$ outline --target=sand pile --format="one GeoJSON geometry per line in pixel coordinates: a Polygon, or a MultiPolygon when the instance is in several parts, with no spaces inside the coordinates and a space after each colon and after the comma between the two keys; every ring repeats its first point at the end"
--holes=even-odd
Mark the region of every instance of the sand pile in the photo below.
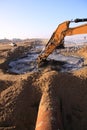
{"type": "MultiPolygon", "coordinates": [[[[60,112],[62,117],[62,123],[64,130],[87,130],[87,79],[87,68],[86,66],[83,68],[72,73],[60,73],[56,70],[52,70],[49,66],[45,68],[44,67],[43,71],[29,73],[18,75],[13,75],[8,73],[4,73],[0,67],[0,130],[35,130],[37,117],[39,107],[42,96],[44,99],[44,95],[48,97],[48,94],[50,97],[52,93],[53,94],[55,98],[55,99],[59,105],[60,112]]],[[[50,108],[51,101],[47,98],[46,102],[43,103],[46,107],[48,103],[50,108]]]]}
{"type": "MultiPolygon", "coordinates": [[[[82,130],[82,129],[86,130],[87,128],[87,93],[87,79],[79,78],[75,76],[72,74],[62,74],[55,71],[46,72],[47,70],[41,74],[42,73],[35,73],[30,75],[26,75],[28,76],[27,79],[16,81],[13,84],[8,82],[9,83],[7,83],[9,87],[1,92],[0,101],[0,128],[7,127],[5,128],[11,127],[12,129],[13,130],[13,128],[17,130],[21,129],[22,130],[27,130],[25,129],[34,130],[35,128],[35,126],[37,117],[38,109],[42,95],[45,93],[51,93],[51,92],[55,93],[56,98],[60,103],[60,110],[62,115],[63,123],[64,128],[68,130],[72,129],[75,130],[77,129],[82,130]]],[[[48,103],[46,102],[45,102],[46,104],[48,103]]],[[[4,84],[3,82],[2,85],[4,84]]]]}
{"type": "Polygon", "coordinates": [[[25,56],[30,50],[32,47],[30,46],[20,46],[18,47],[13,49],[8,52],[7,56],[7,60],[12,60],[13,58],[13,60],[18,58],[21,57],[25,56]]]}
{"type": "Polygon", "coordinates": [[[77,53],[81,56],[85,58],[87,58],[87,46],[84,46],[84,47],[80,49],[77,53]]]}

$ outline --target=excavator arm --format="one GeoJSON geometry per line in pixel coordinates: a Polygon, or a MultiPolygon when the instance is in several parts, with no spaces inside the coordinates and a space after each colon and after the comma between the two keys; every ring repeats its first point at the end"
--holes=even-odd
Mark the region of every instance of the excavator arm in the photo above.
{"type": "Polygon", "coordinates": [[[87,21],[87,18],[83,19],[76,19],[72,21],[66,21],[60,24],[59,25],[55,31],[52,35],[50,39],[46,45],[45,48],[38,57],[37,62],[38,62],[38,66],[40,66],[45,62],[47,58],[57,47],[61,48],[62,45],[63,47],[64,41],[64,37],[67,36],[78,34],[83,34],[87,33],[87,24],[84,24],[73,28],[69,28],[70,23],[73,22],[78,23],[79,22],[83,22],[87,21]]]}

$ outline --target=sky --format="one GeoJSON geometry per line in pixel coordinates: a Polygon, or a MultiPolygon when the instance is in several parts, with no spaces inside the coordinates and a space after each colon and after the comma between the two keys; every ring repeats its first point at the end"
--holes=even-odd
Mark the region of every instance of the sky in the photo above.
{"type": "Polygon", "coordinates": [[[67,20],[69,20],[77,18],[87,18],[87,0],[0,0],[0,39],[6,38],[10,39],[15,38],[19,38],[23,39],[28,38],[50,38],[50,37],[59,24],[67,20]]]}

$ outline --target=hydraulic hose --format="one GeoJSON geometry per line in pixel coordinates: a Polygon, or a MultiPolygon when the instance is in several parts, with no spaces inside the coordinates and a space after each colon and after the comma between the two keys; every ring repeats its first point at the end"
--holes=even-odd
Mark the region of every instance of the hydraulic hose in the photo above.
{"type": "Polygon", "coordinates": [[[78,18],[74,20],[75,23],[82,22],[86,22],[87,20],[87,18],[80,19],[78,18]]]}

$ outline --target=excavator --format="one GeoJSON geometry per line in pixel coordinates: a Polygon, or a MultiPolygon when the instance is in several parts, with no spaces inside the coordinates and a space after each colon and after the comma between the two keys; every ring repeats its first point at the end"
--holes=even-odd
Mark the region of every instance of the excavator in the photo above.
{"type": "Polygon", "coordinates": [[[83,24],[75,27],[70,28],[72,27],[69,27],[70,23],[74,22],[75,23],[83,22],[87,22],[87,18],[83,18],[83,19],[76,18],[75,20],[67,21],[62,22],[64,23],[59,24],[57,28],[54,32],[46,45],[44,50],[42,50],[42,51],[39,56],[38,55],[37,62],[39,67],[43,66],[46,61],[47,58],[56,48],[61,49],[59,48],[64,48],[64,40],[65,36],[67,36],[79,34],[86,34],[87,32],[87,24],[83,24]]]}

